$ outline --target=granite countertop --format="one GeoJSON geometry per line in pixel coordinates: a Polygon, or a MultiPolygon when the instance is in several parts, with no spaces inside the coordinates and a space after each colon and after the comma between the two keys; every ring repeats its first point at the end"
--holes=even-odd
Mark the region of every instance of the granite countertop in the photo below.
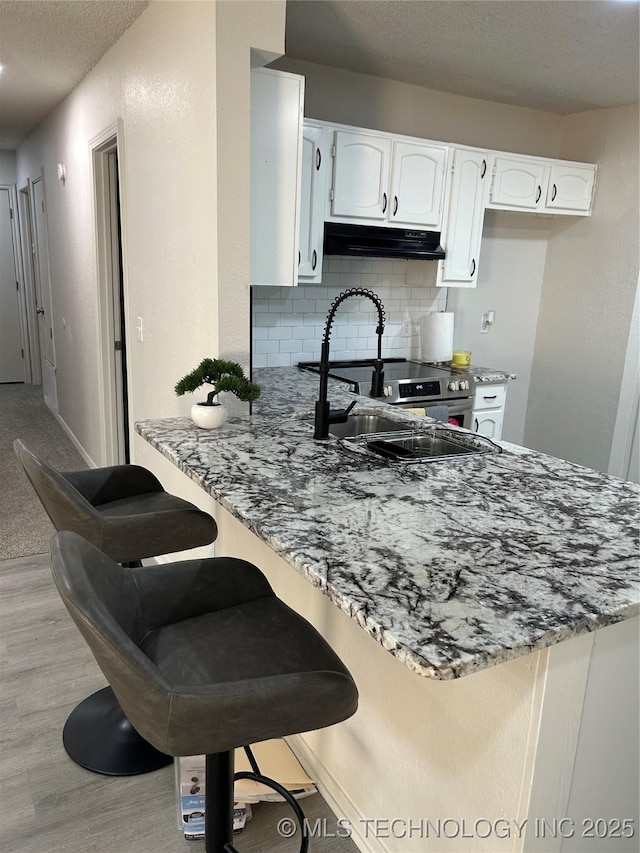
{"type": "MultiPolygon", "coordinates": [[[[264,392],[251,417],[233,417],[219,430],[200,430],[184,417],[137,423],[137,431],[361,626],[376,641],[419,675],[439,679],[456,678],[638,614],[639,606],[637,517],[640,489],[636,485],[502,441],[502,452],[422,465],[396,465],[347,453],[336,440],[314,442],[311,410],[317,394],[318,377],[292,368],[266,368],[253,373],[264,392]]],[[[335,407],[357,399],[364,408],[388,407],[350,393],[342,383],[330,381],[329,398],[335,407]]],[[[401,417],[427,426],[432,421],[403,412],[401,417]]]]}
{"type": "Polygon", "coordinates": [[[517,379],[517,374],[480,366],[476,365],[471,365],[467,368],[453,368],[455,373],[465,373],[472,376],[475,383],[479,384],[486,383],[500,383],[517,379]]]}

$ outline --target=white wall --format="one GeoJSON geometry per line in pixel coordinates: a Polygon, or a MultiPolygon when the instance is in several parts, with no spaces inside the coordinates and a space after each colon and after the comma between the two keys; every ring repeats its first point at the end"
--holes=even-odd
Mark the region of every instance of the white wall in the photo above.
{"type": "MultiPolygon", "coordinates": [[[[60,416],[86,453],[97,464],[104,464],[98,388],[97,291],[89,141],[120,118],[124,129],[120,164],[123,204],[124,277],[127,300],[130,421],[187,414],[193,399],[174,396],[174,384],[206,356],[236,357],[249,363],[248,271],[249,267],[249,73],[252,47],[268,61],[284,49],[284,2],[168,2],[152,3],[74,91],[56,108],[18,150],[18,181],[20,186],[44,167],[49,219],[54,328],[56,341],[60,416]],[[55,178],[58,161],[67,165],[67,180],[64,186],[55,178]],[[136,341],[136,317],[143,317],[144,343],[136,341]]],[[[211,509],[205,494],[132,432],[132,459],[154,470],[167,488],[211,509]]]]}
{"type": "Polygon", "coordinates": [[[16,151],[10,150],[0,149],[0,184],[13,185],[16,183],[16,151]]]}
{"type": "Polygon", "coordinates": [[[305,115],[311,118],[427,138],[540,156],[557,156],[561,137],[562,118],[555,114],[455,95],[404,83],[284,57],[272,65],[306,77],[305,99],[305,115]]]}
{"type": "Polygon", "coordinates": [[[549,219],[501,211],[486,211],[477,289],[448,289],[448,308],[455,313],[454,347],[471,350],[474,364],[498,368],[517,375],[517,380],[508,382],[503,433],[503,438],[517,444],[524,444],[524,430],[536,329],[536,322],[541,294],[549,225],[549,219]],[[481,317],[489,310],[495,310],[495,324],[485,333],[481,333],[481,317]]]}
{"type": "Polygon", "coordinates": [[[103,462],[99,422],[97,328],[97,289],[89,141],[119,118],[123,121],[124,142],[120,163],[123,215],[124,269],[128,334],[128,374],[132,420],[185,412],[186,401],[175,399],[173,384],[208,352],[217,348],[217,293],[215,219],[216,202],[215,144],[215,7],[210,3],[187,2],[153,2],[75,90],[18,149],[18,176],[21,185],[45,168],[59,408],[60,415],[90,457],[98,464],[103,462]],[[135,326],[137,316],[144,318],[144,344],[136,341],[135,326]],[[65,163],[68,176],[64,185],[56,179],[56,163],[65,163]]]}
{"type": "MultiPolygon", "coordinates": [[[[219,348],[222,355],[239,361],[248,367],[250,359],[250,293],[249,278],[250,182],[250,64],[261,65],[284,53],[285,0],[244,0],[240,2],[232,0],[217,1],[216,73],[218,164],[218,200],[219,348]]],[[[243,408],[234,398],[229,395],[229,409],[243,408]]]]}
{"type": "Polygon", "coordinates": [[[639,248],[638,193],[638,105],[566,117],[561,156],[598,162],[599,170],[593,215],[570,226],[556,225],[549,241],[540,309],[524,442],[529,446],[606,472],[608,468],[638,278],[639,248]]]}

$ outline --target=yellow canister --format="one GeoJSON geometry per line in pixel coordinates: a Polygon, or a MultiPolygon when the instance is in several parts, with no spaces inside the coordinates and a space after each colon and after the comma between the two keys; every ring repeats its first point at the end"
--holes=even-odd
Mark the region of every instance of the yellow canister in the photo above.
{"type": "Polygon", "coordinates": [[[471,351],[461,350],[454,350],[452,354],[452,364],[458,366],[469,366],[471,362],[471,351]]]}

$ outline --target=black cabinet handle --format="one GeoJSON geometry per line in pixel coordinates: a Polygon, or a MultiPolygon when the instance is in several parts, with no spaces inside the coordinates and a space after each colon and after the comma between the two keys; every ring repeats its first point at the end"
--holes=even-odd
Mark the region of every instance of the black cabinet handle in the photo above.
{"type": "Polygon", "coordinates": [[[493,400],[497,398],[497,395],[483,395],[483,399],[486,400],[493,400]]]}
{"type": "Polygon", "coordinates": [[[301,261],[301,254],[299,250],[298,255],[298,265],[300,265],[301,261]]]}
{"type": "Polygon", "coordinates": [[[383,193],[383,203],[382,212],[385,213],[387,206],[387,194],[385,193],[383,193]]]}
{"type": "Polygon", "coordinates": [[[473,277],[475,273],[476,267],[476,263],[475,259],[476,258],[472,259],[471,273],[470,273],[472,278],[473,277]]]}
{"type": "Polygon", "coordinates": [[[483,179],[486,173],[487,165],[486,159],[483,159],[482,164],[481,174],[480,175],[481,179],[483,179]]]}
{"type": "Polygon", "coordinates": [[[320,149],[318,148],[316,152],[316,170],[320,170],[321,162],[322,158],[320,149]]]}
{"type": "Polygon", "coordinates": [[[312,255],[312,270],[315,270],[317,263],[317,253],[315,249],[314,248],[312,255]]]}
{"type": "Polygon", "coordinates": [[[478,432],[479,422],[477,418],[475,418],[474,421],[474,431],[477,432],[478,432]]]}
{"type": "Polygon", "coordinates": [[[557,187],[554,183],[553,185],[551,200],[552,201],[554,201],[557,193],[557,187]]]}
{"type": "Polygon", "coordinates": [[[541,196],[541,187],[539,184],[538,187],[536,198],[535,201],[536,205],[540,200],[541,196]]]}
{"type": "Polygon", "coordinates": [[[394,196],[394,209],[393,214],[394,216],[397,214],[398,206],[398,197],[396,196],[394,196]]]}

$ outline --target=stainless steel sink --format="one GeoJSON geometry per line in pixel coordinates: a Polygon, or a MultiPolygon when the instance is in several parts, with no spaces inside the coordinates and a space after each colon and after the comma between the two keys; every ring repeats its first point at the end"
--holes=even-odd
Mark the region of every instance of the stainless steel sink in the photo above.
{"type": "Polygon", "coordinates": [[[490,452],[501,452],[501,448],[482,436],[470,436],[444,425],[434,426],[426,430],[413,428],[409,425],[377,414],[351,414],[345,423],[331,424],[329,431],[345,449],[364,456],[372,456],[394,463],[420,463],[444,460],[462,459],[490,452]]]}
{"type": "Polygon", "coordinates": [[[400,437],[389,434],[372,437],[365,444],[366,450],[393,461],[404,462],[430,461],[476,454],[483,452],[479,447],[440,435],[425,433],[403,433],[400,437]]]}
{"type": "Polygon", "coordinates": [[[357,414],[350,415],[345,423],[338,423],[329,425],[329,433],[338,438],[351,438],[363,435],[367,435],[397,431],[408,431],[407,423],[403,424],[397,421],[380,415],[368,414],[357,414]]]}

